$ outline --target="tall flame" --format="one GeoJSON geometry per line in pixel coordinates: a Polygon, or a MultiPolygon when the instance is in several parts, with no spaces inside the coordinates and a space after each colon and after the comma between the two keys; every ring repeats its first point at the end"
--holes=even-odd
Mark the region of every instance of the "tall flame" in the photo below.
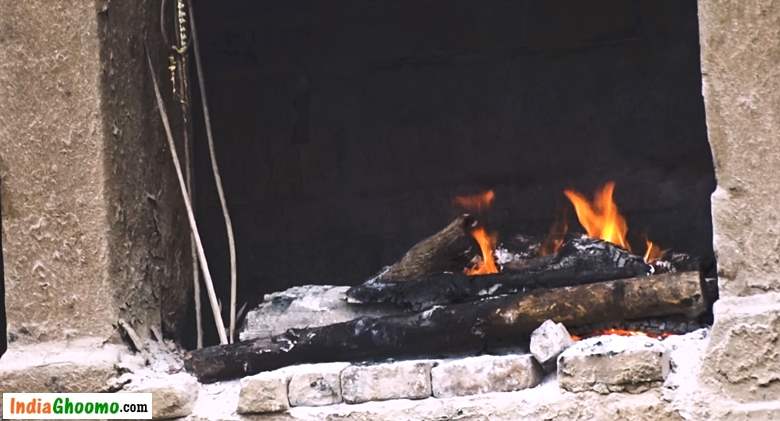
{"type": "Polygon", "coordinates": [[[624,217],[620,213],[613,199],[615,183],[611,181],[606,184],[596,192],[591,202],[579,192],[569,189],[564,190],[564,193],[574,206],[579,222],[587,232],[588,236],[610,242],[630,251],[631,249],[626,239],[628,228],[624,217]]]}
{"type": "Polygon", "coordinates": [[[465,269],[465,273],[468,275],[481,275],[498,273],[498,269],[493,251],[494,251],[497,237],[494,233],[488,234],[483,227],[478,227],[470,231],[473,237],[479,245],[481,254],[481,259],[474,267],[465,269]]]}

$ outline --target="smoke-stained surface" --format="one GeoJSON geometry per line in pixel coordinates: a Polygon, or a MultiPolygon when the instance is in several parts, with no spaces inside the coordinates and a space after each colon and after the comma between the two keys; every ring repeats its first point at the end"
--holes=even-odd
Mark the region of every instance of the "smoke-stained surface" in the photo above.
{"type": "MultiPolygon", "coordinates": [[[[569,205],[561,191],[568,186],[588,194],[608,180],[616,180],[615,199],[627,221],[629,241],[642,246],[645,233],[661,246],[698,255],[711,255],[711,226],[709,196],[715,185],[702,104],[696,1],[599,1],[595,2],[341,1],[336,4],[304,0],[272,4],[244,1],[199,3],[199,21],[217,148],[237,237],[242,298],[250,300],[268,292],[303,283],[356,283],[399,257],[410,245],[445,226],[455,213],[452,197],[493,188],[496,195],[489,223],[502,237],[518,231],[544,236],[560,208],[569,205]]],[[[202,138],[198,152],[198,209],[215,278],[227,280],[225,235],[202,138]]]]}

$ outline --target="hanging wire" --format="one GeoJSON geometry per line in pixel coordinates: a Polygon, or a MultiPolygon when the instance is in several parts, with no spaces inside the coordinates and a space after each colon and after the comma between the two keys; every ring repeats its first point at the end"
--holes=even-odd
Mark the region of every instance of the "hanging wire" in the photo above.
{"type": "Polygon", "coordinates": [[[181,166],[176,149],[167,114],[160,90],[158,81],[154,69],[148,48],[145,50],[149,73],[152,80],[159,112],[165,131],[166,137],[182,195],[190,228],[196,244],[198,258],[202,268],[208,295],[214,318],[217,331],[221,344],[227,344],[228,342],[225,330],[211,276],[203,247],[188,194],[181,166]]]}

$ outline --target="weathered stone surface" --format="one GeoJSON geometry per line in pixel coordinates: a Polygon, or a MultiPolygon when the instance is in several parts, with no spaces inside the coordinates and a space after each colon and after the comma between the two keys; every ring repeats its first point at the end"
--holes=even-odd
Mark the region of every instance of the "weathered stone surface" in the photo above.
{"type": "Polygon", "coordinates": [[[98,392],[107,391],[116,386],[115,381],[119,375],[117,368],[123,347],[108,345],[102,346],[95,342],[79,341],[71,344],[60,342],[54,342],[31,345],[14,345],[0,360],[0,393],[7,392],[98,392]]]}
{"type": "Polygon", "coordinates": [[[768,293],[747,297],[727,297],[716,302],[714,307],[715,321],[702,368],[702,380],[720,393],[724,393],[738,402],[776,400],[780,399],[780,293],[768,293]]]}
{"type": "Polygon", "coordinates": [[[479,356],[440,361],[431,371],[432,392],[434,397],[448,397],[469,395],[492,392],[505,392],[519,390],[535,386],[542,380],[542,371],[531,355],[506,355],[500,356],[484,355],[479,356]]]}
{"type": "Polygon", "coordinates": [[[169,161],[165,160],[158,123],[150,123],[151,103],[143,60],[143,40],[155,51],[164,51],[158,46],[159,32],[146,30],[160,9],[150,0],[131,2],[62,2],[1,0],[0,12],[0,161],[7,320],[11,342],[32,343],[92,336],[106,339],[115,335],[114,324],[119,317],[132,321],[140,335],[148,332],[139,325],[159,325],[160,319],[184,315],[168,295],[161,311],[161,283],[181,297],[190,298],[185,284],[176,284],[187,276],[179,243],[188,241],[179,228],[183,225],[169,161]]]}
{"type": "Polygon", "coordinates": [[[341,373],[345,368],[349,366],[349,363],[328,363],[326,364],[315,364],[296,367],[290,378],[288,389],[289,401],[291,406],[313,406],[330,405],[342,402],[341,381],[341,373]]]}
{"type": "Polygon", "coordinates": [[[607,421],[683,421],[682,417],[668,406],[660,397],[658,390],[652,390],[639,394],[601,395],[593,392],[577,393],[560,393],[555,382],[548,382],[541,386],[516,392],[496,393],[439,399],[435,398],[414,401],[402,400],[371,402],[354,405],[345,404],[322,407],[296,407],[283,414],[274,414],[254,419],[263,421],[316,420],[375,421],[420,420],[517,421],[582,421],[586,420],[607,421]]]}
{"type": "Polygon", "coordinates": [[[255,413],[261,413],[282,411],[289,408],[288,389],[289,373],[283,369],[261,373],[241,379],[240,383],[241,387],[238,401],[237,412],[242,414],[255,413]]]}
{"type": "Polygon", "coordinates": [[[703,91],[705,101],[708,135],[714,160],[718,187],[712,198],[714,245],[717,256],[721,296],[745,295],[780,289],[780,244],[777,240],[780,224],[777,214],[777,199],[780,195],[780,179],[768,175],[780,167],[780,114],[780,78],[775,77],[780,55],[780,6],[775,2],[754,1],[703,0],[699,2],[699,18],[703,91]]]}
{"type": "Polygon", "coordinates": [[[124,389],[133,392],[145,392],[152,393],[153,404],[152,402],[153,419],[166,419],[183,417],[190,414],[198,397],[199,385],[194,377],[186,373],[175,373],[135,379],[124,389]]]}
{"type": "Polygon", "coordinates": [[[556,323],[551,320],[546,320],[531,334],[530,343],[530,352],[543,367],[547,370],[554,369],[556,359],[563,351],[574,343],[569,332],[562,323],[556,323]]]}
{"type": "Polygon", "coordinates": [[[342,397],[346,403],[357,403],[378,400],[401,399],[420,399],[430,397],[432,392],[431,387],[431,369],[435,362],[428,360],[411,360],[367,365],[351,365],[343,370],[341,376],[342,397]]]}
{"type": "Polygon", "coordinates": [[[668,374],[670,367],[669,353],[658,340],[642,336],[634,336],[630,337],[609,335],[590,338],[580,341],[562,353],[558,358],[558,380],[561,387],[566,390],[576,392],[592,390],[600,393],[621,392],[634,393],[644,391],[651,387],[660,386],[668,374]]]}
{"type": "Polygon", "coordinates": [[[347,303],[345,292],[350,287],[338,286],[304,285],[265,295],[263,303],[247,313],[245,323],[240,332],[240,339],[244,340],[281,334],[291,328],[310,327],[321,326],[348,321],[362,316],[377,317],[399,313],[400,310],[385,306],[355,306],[347,303]]]}

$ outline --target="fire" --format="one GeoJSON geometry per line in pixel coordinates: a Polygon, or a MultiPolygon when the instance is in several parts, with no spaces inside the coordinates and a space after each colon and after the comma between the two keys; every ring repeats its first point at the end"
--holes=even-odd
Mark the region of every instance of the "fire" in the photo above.
{"type": "Polygon", "coordinates": [[[563,244],[565,239],[565,236],[568,230],[568,219],[565,210],[558,219],[556,219],[550,228],[548,235],[542,243],[540,247],[539,254],[541,256],[551,255],[557,253],[563,244]]]}
{"type": "Polygon", "coordinates": [[[488,234],[483,227],[478,227],[470,231],[473,237],[480,247],[481,259],[474,267],[465,269],[465,273],[468,275],[481,275],[498,273],[498,268],[495,261],[494,252],[497,237],[494,233],[488,234]]]}
{"type": "Polygon", "coordinates": [[[657,333],[623,329],[617,328],[606,328],[604,329],[599,329],[588,333],[584,335],[571,335],[571,337],[574,341],[578,341],[587,337],[591,337],[607,335],[628,336],[644,336],[653,338],[662,339],[672,335],[672,333],[664,332],[657,333]]]}
{"type": "Polygon", "coordinates": [[[630,246],[626,239],[626,235],[628,230],[626,220],[620,213],[613,199],[615,183],[611,181],[605,184],[601,189],[596,192],[592,201],[576,191],[569,189],[564,190],[564,193],[574,206],[579,222],[585,229],[589,237],[599,239],[610,242],[630,251],[630,246]]]}
{"type": "Polygon", "coordinates": [[[646,240],[646,251],[644,255],[644,261],[648,264],[652,262],[662,258],[667,250],[662,250],[659,246],[655,244],[650,240],[646,240]]]}
{"type": "Polygon", "coordinates": [[[457,196],[454,200],[455,204],[464,209],[474,212],[482,212],[490,208],[495,197],[494,190],[489,190],[484,192],[473,195],[463,196],[457,196]]]}

